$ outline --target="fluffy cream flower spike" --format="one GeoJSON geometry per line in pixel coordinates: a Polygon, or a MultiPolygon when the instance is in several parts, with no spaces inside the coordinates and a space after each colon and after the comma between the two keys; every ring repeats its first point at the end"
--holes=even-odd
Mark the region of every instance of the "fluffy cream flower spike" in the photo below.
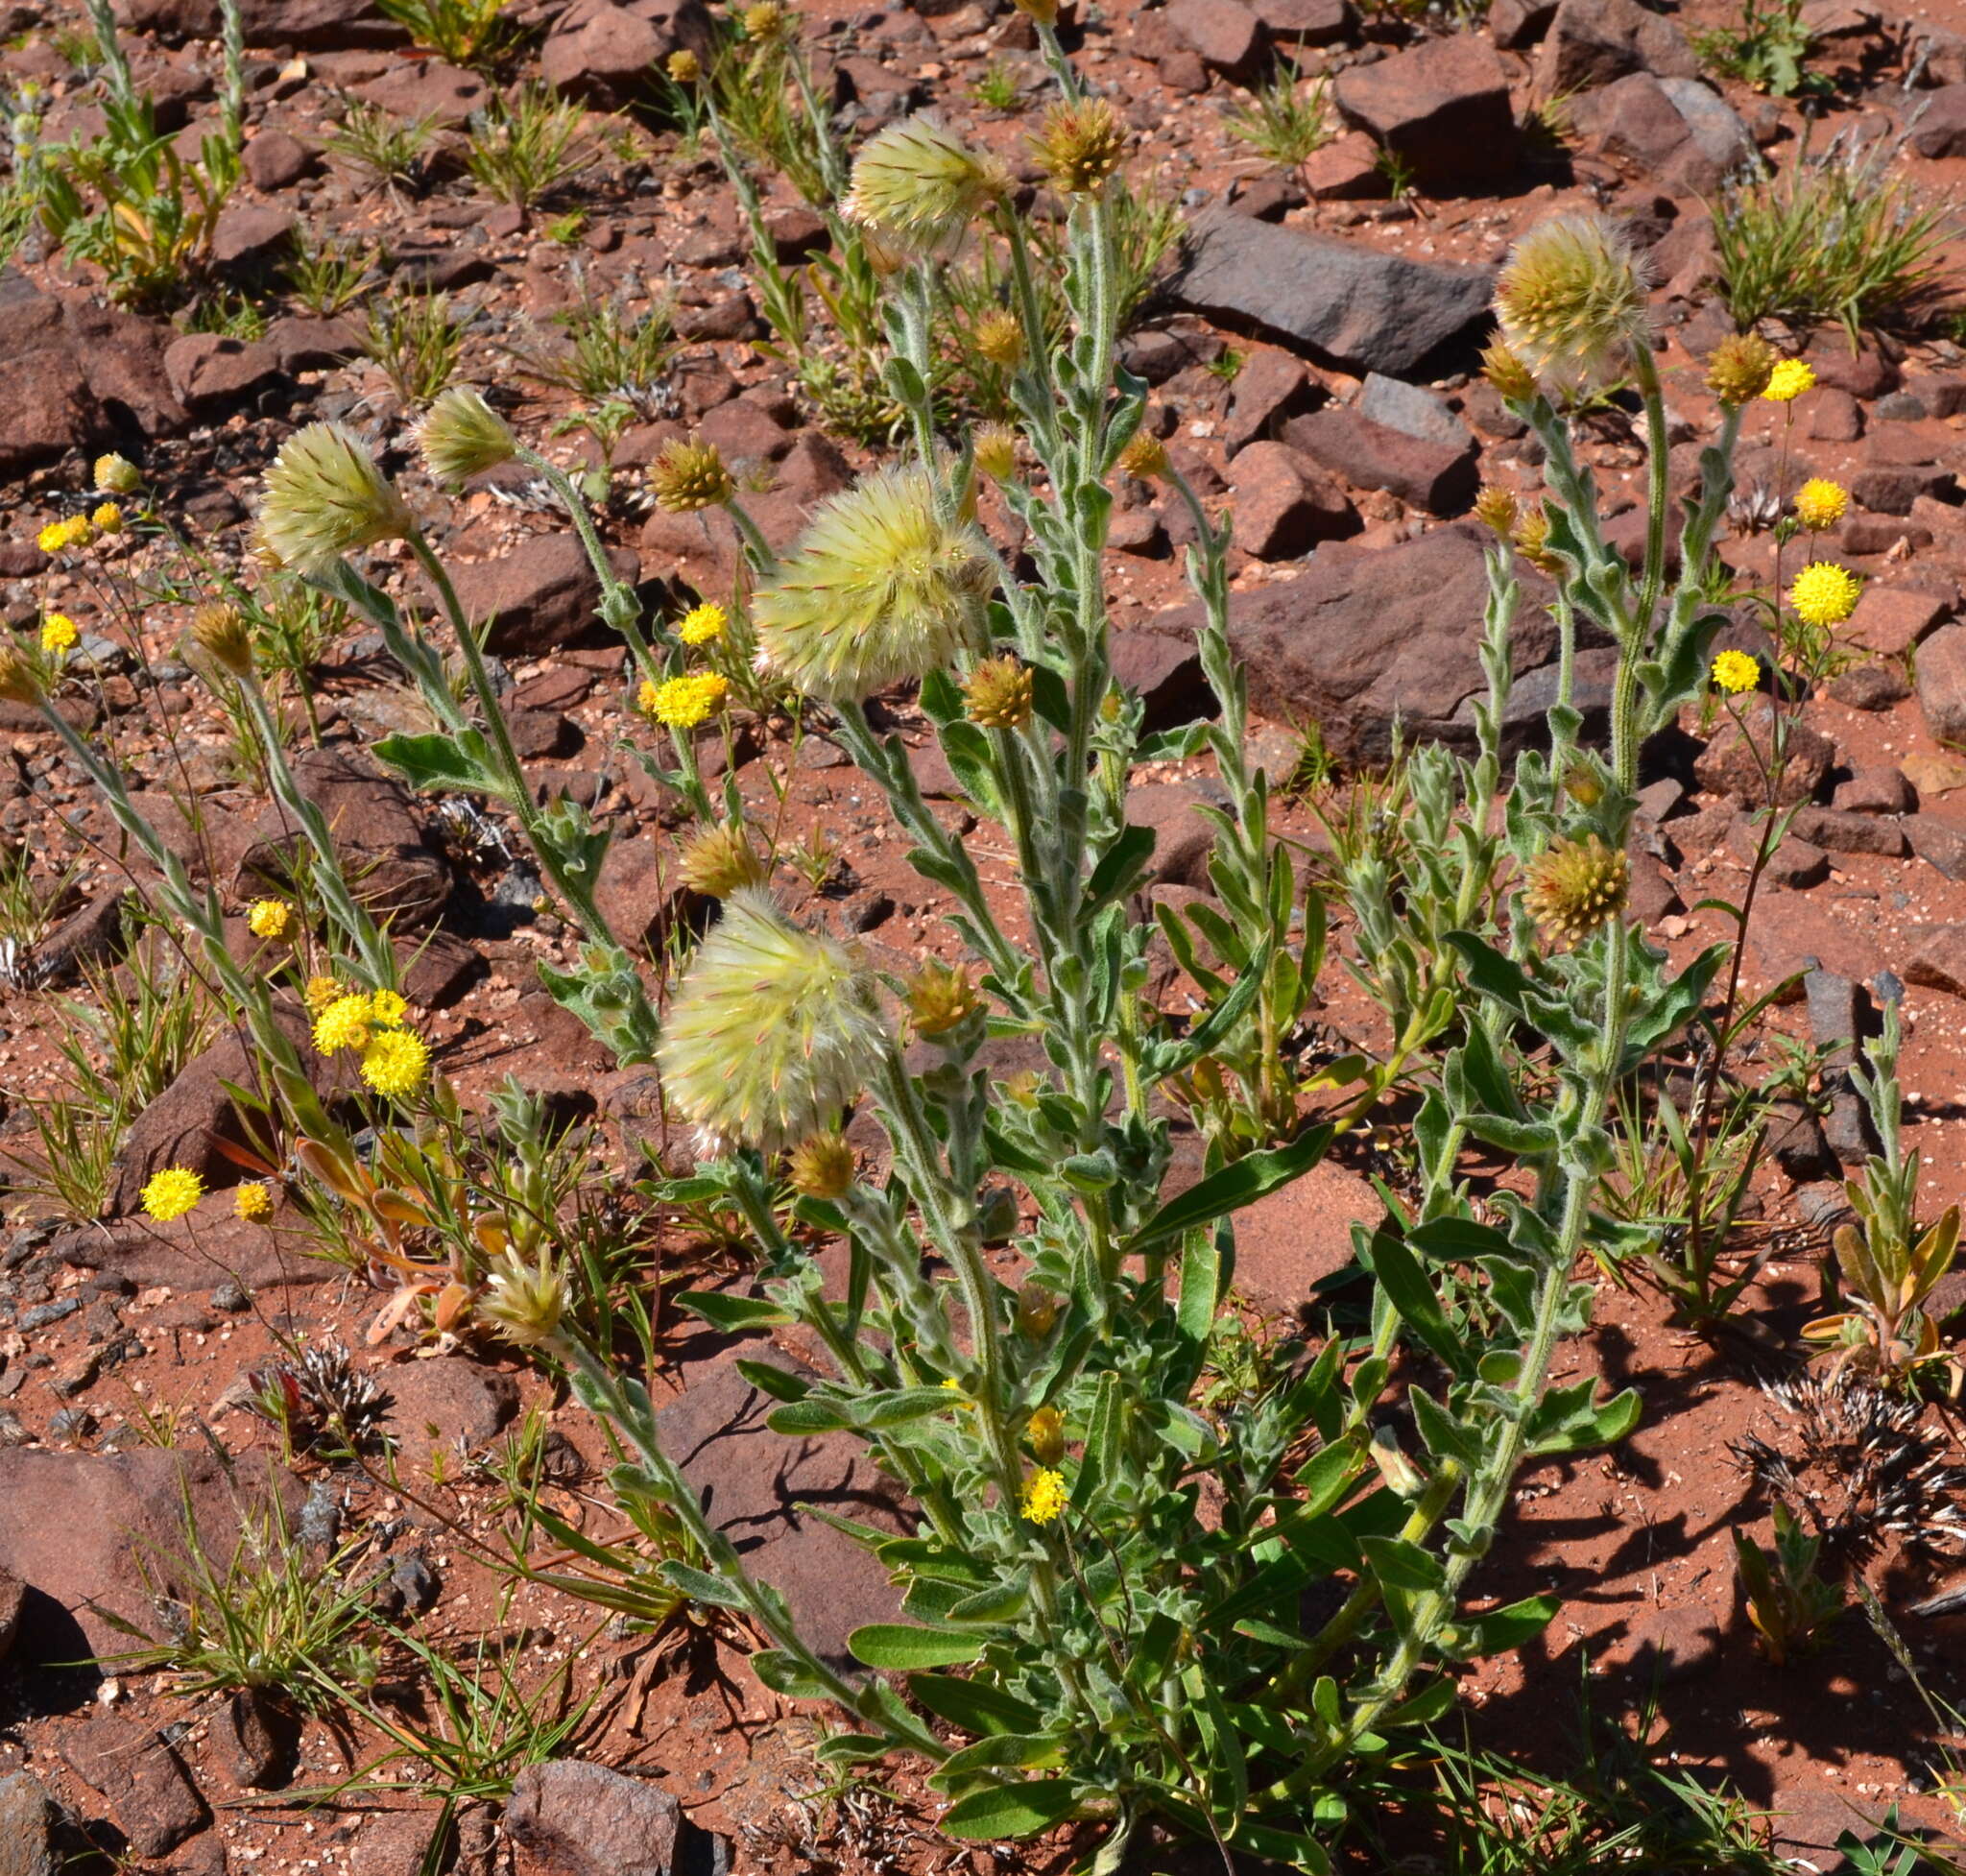
{"type": "Polygon", "coordinates": [[[341,425],[318,421],[304,427],[286,441],[266,475],[259,516],[260,538],[284,566],[305,572],[359,548],[391,539],[408,538],[416,529],[413,515],[360,442],[341,425]]]}
{"type": "Polygon", "coordinates": [[[1007,191],[1008,176],[995,159],[979,155],[930,116],[917,114],[886,129],[868,142],[855,158],[845,210],[850,219],[876,229],[892,244],[922,254],[945,252],[958,243],[981,210],[1007,191]]]}
{"type": "Polygon", "coordinates": [[[866,1087],[890,1041],[873,974],[855,953],[836,939],[794,926],[766,891],[741,887],[726,900],[721,920],[701,944],[674,996],[658,1050],[666,1094],[673,1108],[695,1125],[707,1150],[724,1151],[740,1144],[778,1152],[836,1124],[840,1112],[866,1087]]]}
{"type": "Polygon", "coordinates": [[[986,541],[971,525],[941,518],[927,474],[907,469],[877,472],[822,507],[771,585],[757,592],[753,608],[759,673],[825,703],[856,704],[886,685],[946,664],[974,637],[995,575],[986,541]]]}
{"type": "Polygon", "coordinates": [[[1647,298],[1650,275],[1622,232],[1598,214],[1581,213],[1550,217],[1519,241],[1498,283],[1496,314],[1508,348],[1537,378],[1576,387],[1599,381],[1618,368],[1625,349],[1645,343],[1649,320],[1647,298]]]}

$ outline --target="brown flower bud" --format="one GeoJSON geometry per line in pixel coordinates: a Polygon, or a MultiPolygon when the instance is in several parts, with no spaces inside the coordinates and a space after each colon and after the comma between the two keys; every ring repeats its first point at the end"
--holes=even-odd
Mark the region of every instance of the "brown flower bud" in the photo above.
{"type": "Polygon", "coordinates": [[[1032,672],[1014,656],[1005,655],[979,661],[965,687],[966,712],[971,720],[984,727],[1011,731],[1020,729],[1032,716],[1034,688],[1032,672]]]}
{"type": "Polygon", "coordinates": [[[1738,407],[1753,401],[1766,390],[1778,358],[1774,349],[1755,334],[1734,334],[1721,341],[1708,357],[1707,386],[1722,404],[1738,407]]]}

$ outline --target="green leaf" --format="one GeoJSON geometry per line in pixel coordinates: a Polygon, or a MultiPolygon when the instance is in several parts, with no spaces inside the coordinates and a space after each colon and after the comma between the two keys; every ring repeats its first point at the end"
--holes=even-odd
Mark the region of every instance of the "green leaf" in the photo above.
{"type": "Polygon", "coordinates": [[[1037,1708],[988,1682],[931,1672],[911,1673],[907,1686],[917,1700],[931,1713],[975,1735],[1012,1734],[1028,1735],[1037,1732],[1043,1720],[1037,1708]]]}
{"type": "Polygon", "coordinates": [[[771,1362],[740,1359],[735,1364],[740,1374],[757,1389],[778,1401],[792,1404],[803,1401],[811,1391],[811,1383],[771,1362]]]}
{"type": "Polygon", "coordinates": [[[767,1424],[774,1431],[789,1434],[825,1433],[847,1431],[852,1422],[837,1404],[825,1398],[808,1397],[779,1408],[768,1416],[767,1424]]]}
{"type": "Polygon", "coordinates": [[[1315,1126],[1283,1147],[1252,1153],[1215,1171],[1161,1208],[1125,1244],[1123,1255],[1136,1255],[1155,1244],[1240,1210],[1304,1175],[1322,1161],[1330,1144],[1331,1129],[1315,1126]]]}
{"type": "Polygon", "coordinates": [[[1382,1230],[1372,1237],[1368,1253],[1371,1266],[1386,1296],[1405,1323],[1452,1374],[1465,1373],[1469,1355],[1448,1321],[1432,1287],[1403,1240],[1390,1230],[1382,1230]]]}
{"type": "Polygon", "coordinates": [[[483,736],[474,730],[458,735],[433,734],[418,735],[398,734],[382,738],[373,745],[374,755],[397,770],[413,788],[420,792],[454,791],[504,797],[495,770],[492,769],[483,736]]]}
{"type": "Polygon", "coordinates": [[[1130,824],[1124,827],[1097,862],[1084,889],[1087,915],[1132,891],[1141,878],[1153,854],[1157,838],[1154,830],[1130,824]]]}
{"type": "Polygon", "coordinates": [[[949,1836],[964,1840],[1017,1840],[1036,1835],[1069,1817],[1078,1806],[1075,1784],[1067,1778],[1030,1780],[973,1792],[951,1805],[941,1818],[941,1829],[949,1836]]]}
{"type": "Polygon", "coordinates": [[[848,1645],[855,1658],[870,1668],[899,1671],[967,1664],[978,1659],[984,1645],[983,1637],[897,1623],[869,1623],[854,1629],[848,1638],[848,1645]]]}
{"type": "Polygon", "coordinates": [[[1560,1611],[1562,1599],[1551,1595],[1527,1598],[1483,1615],[1459,1618],[1453,1625],[1460,1639],[1454,1652],[1461,1658],[1471,1658],[1516,1649],[1535,1638],[1560,1611]]]}
{"type": "Polygon", "coordinates": [[[743,1297],[715,1292],[684,1291],[675,1299],[680,1306],[712,1326],[727,1333],[741,1333],[752,1329],[789,1323],[795,1320],[792,1313],[767,1299],[743,1297]]]}
{"type": "Polygon", "coordinates": [[[1445,1571],[1438,1557],[1416,1543],[1395,1537],[1367,1536],[1360,1539],[1360,1546],[1382,1586],[1421,1593],[1438,1591],[1446,1587],[1445,1571]]]}
{"type": "Polygon", "coordinates": [[[765,1648],[755,1651],[750,1658],[751,1669],[768,1688],[789,1698],[817,1700],[832,1698],[832,1690],[796,1656],[780,1649],[765,1648]]]}
{"type": "Polygon", "coordinates": [[[717,1576],[696,1568],[671,1560],[660,1565],[662,1576],[673,1586],[696,1602],[709,1606],[739,1610],[748,1606],[741,1595],[717,1576]]]}
{"type": "Polygon", "coordinates": [[[947,1389],[939,1386],[899,1388],[864,1395],[854,1405],[855,1423],[866,1429],[876,1430],[901,1425],[947,1410],[956,1397],[947,1389]]]}

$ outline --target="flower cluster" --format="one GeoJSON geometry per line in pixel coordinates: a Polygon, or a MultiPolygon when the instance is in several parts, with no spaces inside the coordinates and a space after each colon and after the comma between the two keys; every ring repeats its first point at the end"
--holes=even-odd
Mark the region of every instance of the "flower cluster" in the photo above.
{"type": "Polygon", "coordinates": [[[37,536],[37,545],[43,553],[52,556],[73,549],[89,545],[97,537],[97,528],[87,516],[76,516],[43,526],[37,536]]]}
{"type": "Polygon", "coordinates": [[[1793,505],[1796,517],[1804,529],[1810,532],[1822,532],[1835,526],[1847,510],[1849,497],[1846,490],[1833,481],[1823,478],[1811,478],[1797,492],[1793,505]]]}
{"type": "Polygon", "coordinates": [[[157,1223],[167,1223],[194,1211],[204,1195],[204,1181],[199,1173],[180,1166],[161,1169],[148,1181],[141,1191],[140,1201],[145,1214],[157,1223]]]}
{"type": "MultiPolygon", "coordinates": [[[[390,1098],[406,1099],[422,1086],[428,1075],[429,1049],[421,1038],[404,1025],[408,1004],[392,990],[370,993],[342,992],[324,1003],[316,1015],[312,1034],[315,1047],[325,1056],[348,1049],[359,1056],[361,1077],[373,1092],[390,1098]]],[[[314,1006],[314,984],[310,981],[309,1003],[314,1006]]]]}
{"type": "Polygon", "coordinates": [[[250,1222],[264,1221],[274,1214],[275,1198],[271,1187],[264,1181],[243,1183],[236,1191],[234,1197],[234,1214],[239,1220],[250,1222]]]}
{"type": "Polygon", "coordinates": [[[1061,1516],[1069,1501],[1063,1476],[1055,1469],[1044,1467],[1033,1472],[1023,1482],[1019,1507],[1020,1516],[1028,1522],[1042,1525],[1052,1522],[1061,1516]]]}
{"type": "Polygon", "coordinates": [[[706,672],[674,676],[659,684],[645,680],[638,690],[637,705],[643,713],[668,728],[679,730],[694,729],[709,719],[724,704],[729,688],[729,681],[717,672],[706,672]]]}
{"type": "Polygon", "coordinates": [[[293,907],[284,901],[267,899],[254,902],[249,909],[247,921],[249,930],[256,937],[270,941],[280,941],[290,939],[297,926],[293,907]]]}
{"type": "Polygon", "coordinates": [[[60,613],[51,613],[44,617],[40,632],[40,644],[43,651],[59,657],[73,649],[79,641],[79,630],[72,619],[60,613]]]}

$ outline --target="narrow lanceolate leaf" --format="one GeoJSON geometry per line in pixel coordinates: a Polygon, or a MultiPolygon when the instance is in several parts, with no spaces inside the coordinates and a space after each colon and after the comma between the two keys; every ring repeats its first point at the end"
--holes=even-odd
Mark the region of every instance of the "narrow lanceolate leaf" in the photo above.
{"type": "Polygon", "coordinates": [[[847,1640],[854,1658],[874,1669],[902,1671],[973,1663],[981,1653],[985,1641],[980,1635],[920,1627],[899,1623],[870,1623],[854,1629],[847,1640]]]}
{"type": "Polygon", "coordinates": [[[941,1819],[946,1834],[964,1840],[1016,1840],[1033,1836],[1067,1818],[1078,1806],[1074,1782],[1058,1777],[1024,1781],[974,1792],[951,1805],[941,1819]]]}

